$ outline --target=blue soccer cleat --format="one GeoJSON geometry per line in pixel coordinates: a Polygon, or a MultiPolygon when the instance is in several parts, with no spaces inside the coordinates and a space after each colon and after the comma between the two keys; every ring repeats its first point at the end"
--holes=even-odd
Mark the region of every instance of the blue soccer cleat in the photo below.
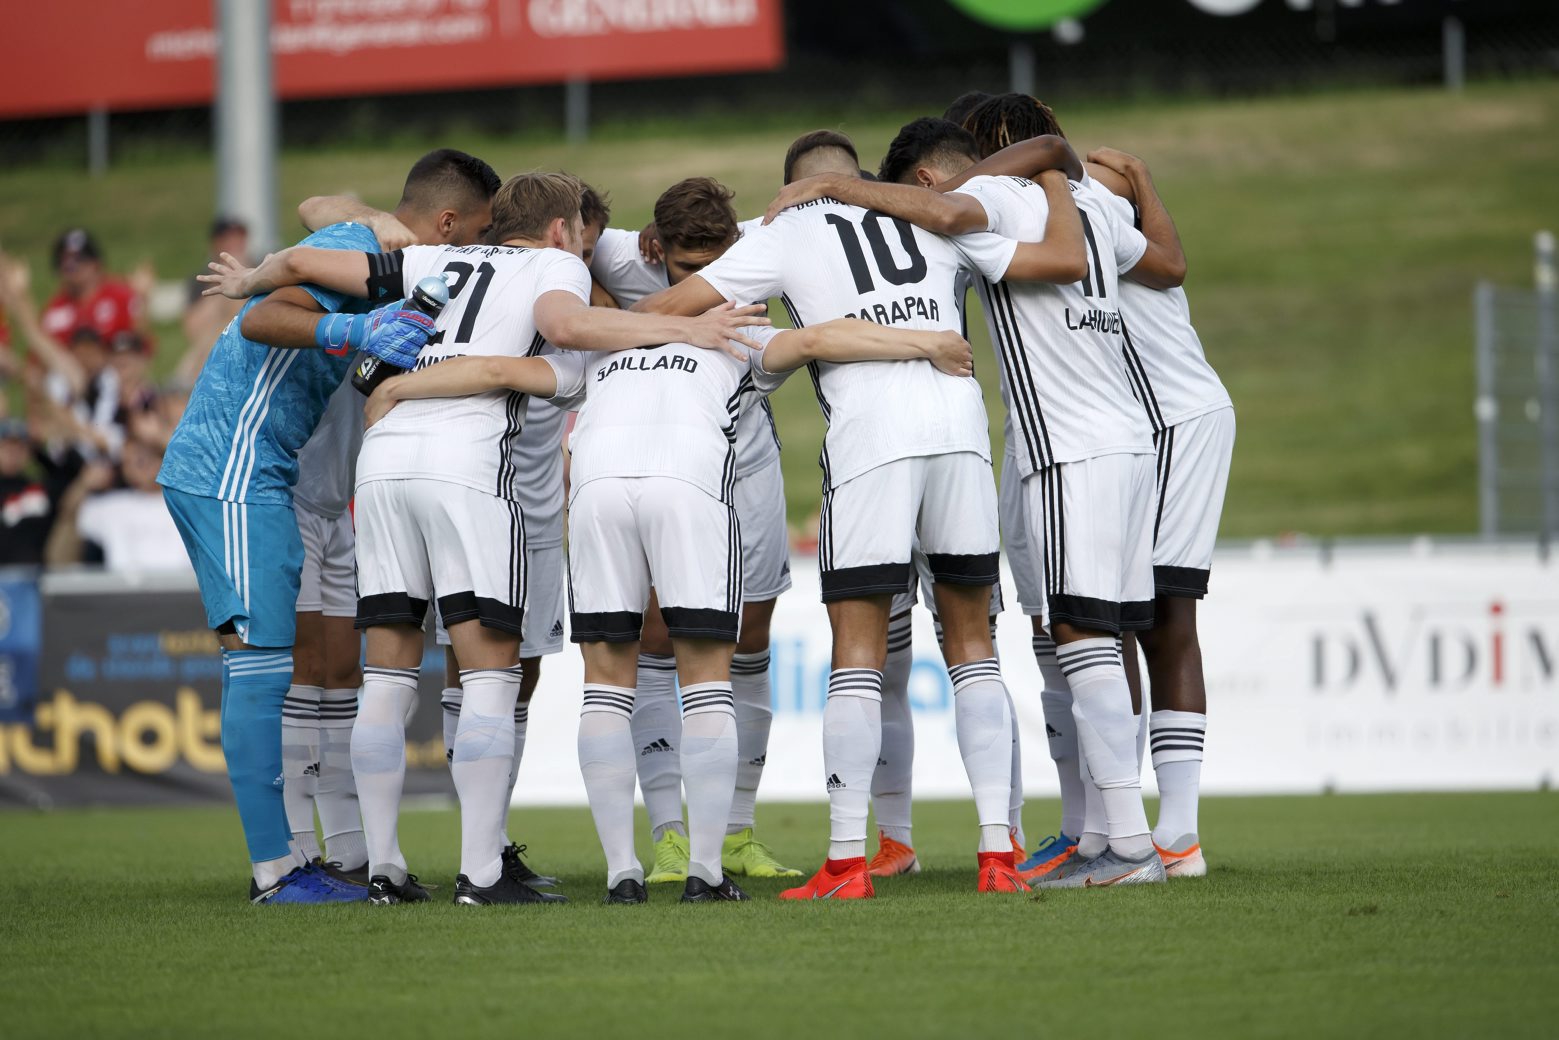
{"type": "Polygon", "coordinates": [[[1045,876],[1058,868],[1072,856],[1078,843],[1078,839],[1061,833],[1046,838],[1029,857],[1019,864],[1016,869],[1024,881],[1034,881],[1045,876]]]}
{"type": "Polygon", "coordinates": [[[251,880],[250,901],[255,904],[315,904],[365,902],[369,893],[368,889],[331,878],[321,867],[312,864],[293,869],[274,885],[263,891],[251,880]]]}

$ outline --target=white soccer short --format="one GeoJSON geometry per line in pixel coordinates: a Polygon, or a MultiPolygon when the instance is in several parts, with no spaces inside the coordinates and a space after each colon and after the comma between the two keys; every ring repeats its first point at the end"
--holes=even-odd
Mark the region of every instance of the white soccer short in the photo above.
{"type": "Polygon", "coordinates": [[[304,552],[299,592],[296,609],[299,613],[318,612],[331,617],[355,617],[357,604],[355,557],[355,537],[351,513],[345,512],[332,519],[295,504],[295,512],[304,552]]]}
{"type": "Polygon", "coordinates": [[[1114,454],[1074,462],[1053,464],[1028,476],[1022,483],[1028,509],[1030,542],[1039,545],[1045,583],[1047,628],[1059,620],[1087,629],[1117,632],[1153,627],[1152,519],[1154,504],[1154,456],[1114,454]]]}
{"type": "Polygon", "coordinates": [[[740,526],[743,567],[743,602],[761,602],[774,599],[792,586],[789,564],[789,545],[783,477],[777,457],[770,464],[735,479],[732,495],[740,526]]]}
{"type": "Polygon", "coordinates": [[[426,479],[374,480],[360,487],[356,499],[359,598],[356,624],[360,629],[385,624],[423,625],[430,600],[436,596],[441,617],[447,625],[477,619],[483,626],[521,635],[527,590],[522,513],[517,503],[454,483],[426,479]]]}
{"type": "Polygon", "coordinates": [[[574,491],[568,513],[571,638],[574,642],[629,642],[639,639],[651,588],[655,589],[663,618],[671,637],[737,640],[742,596],[742,548],[736,509],[684,481],[669,477],[608,477],[591,481],[574,491]]]}
{"type": "MultiPolygon", "coordinates": [[[[524,621],[524,633],[519,652],[520,659],[531,659],[560,652],[565,642],[564,617],[566,594],[565,558],[562,544],[543,548],[526,547],[527,598],[524,621]]],[[[441,617],[435,617],[435,640],[439,646],[449,646],[451,641],[441,617]]]]}
{"type": "MultiPolygon", "coordinates": [[[[890,618],[896,618],[910,611],[917,602],[922,603],[936,620],[938,613],[934,592],[935,579],[931,572],[929,561],[924,553],[917,547],[913,552],[914,574],[908,589],[895,595],[890,606],[890,618]]],[[[999,582],[990,587],[990,617],[996,618],[1004,609],[1003,589],[999,582]]]]}
{"type": "Polygon", "coordinates": [[[1000,523],[1004,546],[1019,605],[1026,616],[1043,616],[1045,604],[1043,569],[1039,546],[1030,538],[1027,499],[1023,490],[1024,482],[1016,462],[1010,454],[1004,462],[999,491],[1000,523]]]}
{"type": "Polygon", "coordinates": [[[974,452],[961,452],[899,459],[874,468],[824,493],[819,535],[819,553],[823,602],[877,595],[896,595],[910,587],[915,575],[912,554],[918,540],[935,580],[952,584],[991,586],[999,582],[999,532],[996,490],[990,464],[974,452]]]}
{"type": "Polygon", "coordinates": [[[1207,593],[1213,552],[1226,491],[1235,437],[1235,418],[1233,408],[1223,408],[1171,426],[1157,436],[1157,509],[1154,522],[1153,565],[1156,594],[1201,599],[1207,593]]]}

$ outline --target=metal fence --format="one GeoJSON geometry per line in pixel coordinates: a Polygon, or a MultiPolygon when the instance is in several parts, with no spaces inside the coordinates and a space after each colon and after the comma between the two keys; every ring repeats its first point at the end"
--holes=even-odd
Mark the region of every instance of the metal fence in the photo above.
{"type": "Polygon", "coordinates": [[[1559,536],[1559,281],[1556,277],[1553,233],[1543,231],[1537,235],[1536,288],[1518,290],[1480,282],[1475,292],[1478,395],[1476,405],[1479,428],[1479,482],[1481,529],[1486,537],[1511,534],[1536,534],[1548,540],[1559,536]]]}

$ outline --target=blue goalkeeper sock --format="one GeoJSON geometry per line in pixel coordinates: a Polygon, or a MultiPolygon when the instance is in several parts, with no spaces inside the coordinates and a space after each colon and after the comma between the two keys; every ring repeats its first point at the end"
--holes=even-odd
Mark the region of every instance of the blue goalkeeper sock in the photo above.
{"type": "Polygon", "coordinates": [[[221,712],[222,748],[252,863],[263,864],[289,857],[291,835],[283,800],[281,723],[283,702],[290,686],[292,655],[290,649],[223,651],[224,679],[221,712]]]}

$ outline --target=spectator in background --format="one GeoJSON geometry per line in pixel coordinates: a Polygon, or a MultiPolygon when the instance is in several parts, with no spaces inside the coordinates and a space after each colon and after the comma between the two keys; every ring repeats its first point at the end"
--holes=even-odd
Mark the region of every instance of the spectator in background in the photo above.
{"type": "MultiPolygon", "coordinates": [[[[206,286],[192,278],[189,284],[189,296],[182,324],[188,348],[175,369],[175,377],[192,385],[220,333],[239,311],[243,302],[219,296],[202,296],[206,286]]],[[[248,264],[249,235],[247,226],[239,219],[219,216],[212,224],[209,237],[208,258],[215,261],[225,252],[248,264]]]]}
{"type": "MultiPolygon", "coordinates": [[[[116,418],[121,404],[118,372],[111,364],[107,341],[96,325],[74,325],[65,329],[66,345],[45,326],[49,311],[40,319],[32,300],[30,271],[25,263],[0,255],[0,304],[6,307],[28,347],[33,374],[41,373],[43,388],[52,402],[73,412],[77,419],[72,446],[83,455],[117,457],[124,438],[124,427],[116,418]]],[[[119,328],[119,335],[139,336],[135,328],[119,328]]],[[[52,450],[57,457],[65,446],[56,441],[52,450]]],[[[31,378],[25,370],[21,378],[31,378]]],[[[65,312],[56,308],[56,316],[65,312]]]]}
{"type": "Polygon", "coordinates": [[[103,461],[88,462],[61,498],[58,515],[47,544],[46,559],[51,566],[85,562],[98,551],[107,570],[113,571],[188,571],[190,566],[184,544],[167,510],[156,477],[162,461],[162,449],[133,438],[126,443],[121,462],[122,486],[115,486],[115,470],[103,461]]]}
{"type": "Polygon", "coordinates": [[[33,450],[28,424],[23,418],[0,417],[0,565],[41,565],[62,487],[30,473],[33,450]]]}
{"type": "Polygon", "coordinates": [[[91,327],[103,342],[108,344],[117,333],[132,331],[147,335],[144,300],[128,282],[109,276],[104,270],[98,245],[88,230],[78,228],[65,231],[55,242],[52,262],[59,282],[57,291],[44,308],[40,323],[43,330],[58,341],[67,340],[78,327],[91,327]]]}

